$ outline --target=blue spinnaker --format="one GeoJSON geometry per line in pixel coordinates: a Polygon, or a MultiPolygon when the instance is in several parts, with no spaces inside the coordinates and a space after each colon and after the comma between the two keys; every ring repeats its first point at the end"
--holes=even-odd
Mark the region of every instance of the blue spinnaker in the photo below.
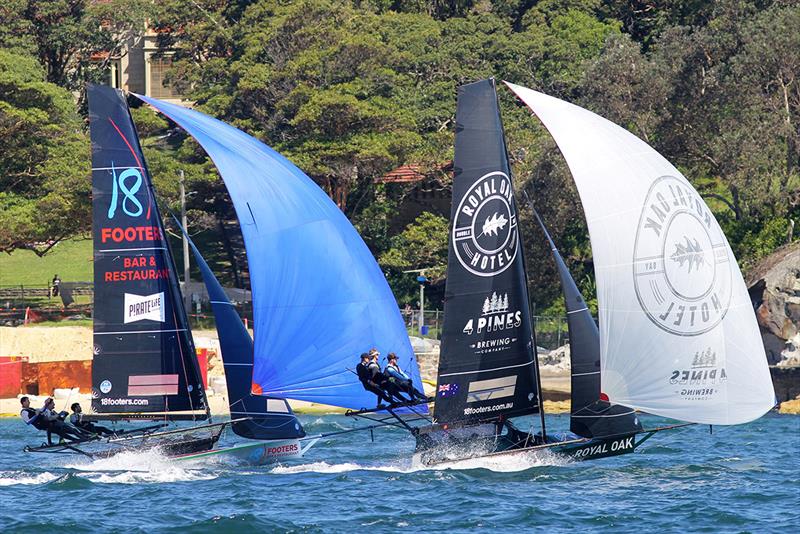
{"type": "Polygon", "coordinates": [[[248,134],[202,113],[148,97],[135,95],[176,122],[198,141],[215,163],[227,187],[239,220],[247,252],[253,298],[255,343],[252,390],[257,394],[302,400],[356,409],[375,405],[375,396],[363,389],[354,372],[359,354],[375,347],[383,354],[394,352],[415,383],[421,386],[419,371],[398,306],[381,270],[365,244],[343,213],[314,182],[286,158],[248,134]]]}
{"type": "Polygon", "coordinates": [[[302,426],[293,413],[286,400],[252,395],[251,386],[254,347],[253,342],[241,319],[208,265],[182,226],[178,224],[192,249],[197,264],[205,284],[214,315],[225,372],[229,406],[232,421],[231,428],[237,435],[250,439],[281,439],[300,438],[306,435],[302,426]]]}

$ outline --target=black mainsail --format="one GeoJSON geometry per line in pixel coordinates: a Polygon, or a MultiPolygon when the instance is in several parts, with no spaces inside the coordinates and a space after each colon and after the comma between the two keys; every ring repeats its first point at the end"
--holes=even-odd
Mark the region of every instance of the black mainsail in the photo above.
{"type": "Polygon", "coordinates": [[[459,87],[457,106],[453,194],[444,319],[435,411],[436,423],[479,421],[538,412],[539,407],[536,383],[535,352],[523,256],[518,228],[518,218],[504,136],[493,78],[459,87]]]}
{"type": "Polygon", "coordinates": [[[94,329],[92,407],[96,413],[158,413],[170,418],[166,412],[185,411],[207,411],[207,404],[193,342],[152,184],[124,95],[113,88],[89,84],[88,90],[93,172],[94,306],[93,323],[94,329]]]}
{"type": "Polygon", "coordinates": [[[549,244],[560,278],[566,306],[569,333],[571,372],[571,408],[570,431],[576,434],[587,438],[619,435],[642,431],[642,427],[634,411],[630,408],[609,403],[601,391],[601,370],[599,330],[582,295],[537,211],[531,203],[532,210],[549,244]]]}

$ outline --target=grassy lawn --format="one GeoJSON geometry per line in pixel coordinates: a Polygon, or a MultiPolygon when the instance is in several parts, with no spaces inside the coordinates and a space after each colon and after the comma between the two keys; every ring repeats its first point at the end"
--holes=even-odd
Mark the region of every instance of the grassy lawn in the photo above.
{"type": "Polygon", "coordinates": [[[10,254],[0,254],[0,286],[20,285],[44,287],[48,286],[54,274],[58,274],[63,282],[93,282],[93,250],[91,238],[82,240],[71,240],[60,242],[43,257],[39,257],[31,251],[25,250],[18,250],[10,254]]]}
{"type": "Polygon", "coordinates": [[[46,321],[35,323],[33,323],[33,326],[57,327],[74,326],[86,327],[90,328],[93,326],[93,322],[91,318],[85,319],[70,320],[56,321],[46,321]]]}

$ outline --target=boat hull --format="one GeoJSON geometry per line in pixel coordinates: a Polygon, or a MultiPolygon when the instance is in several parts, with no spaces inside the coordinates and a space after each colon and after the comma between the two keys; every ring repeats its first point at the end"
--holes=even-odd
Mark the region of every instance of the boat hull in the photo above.
{"type": "Polygon", "coordinates": [[[444,450],[435,448],[426,450],[418,450],[415,454],[415,461],[426,466],[431,466],[477,458],[493,458],[512,455],[544,453],[551,454],[574,461],[582,461],[598,459],[632,453],[646,439],[652,434],[648,432],[645,437],[637,440],[636,434],[617,436],[607,438],[575,439],[556,441],[541,445],[523,446],[508,446],[500,440],[494,448],[480,450],[480,446],[460,448],[455,450],[449,448],[444,450]],[[459,456],[460,451],[466,452],[459,456]]]}
{"type": "Polygon", "coordinates": [[[285,440],[274,440],[245,443],[214,449],[208,451],[176,456],[175,459],[180,461],[211,460],[231,461],[248,465],[269,465],[291,460],[302,458],[303,454],[309,449],[313,442],[305,445],[298,439],[287,439],[285,440]]]}

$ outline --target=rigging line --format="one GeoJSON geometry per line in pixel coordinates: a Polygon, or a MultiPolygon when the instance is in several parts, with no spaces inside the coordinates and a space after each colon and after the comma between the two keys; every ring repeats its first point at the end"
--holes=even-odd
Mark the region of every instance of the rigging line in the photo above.
{"type": "Polygon", "coordinates": [[[632,410],[630,411],[618,414],[598,414],[582,415],[570,414],[570,418],[606,418],[626,416],[636,412],[632,410]]]}
{"type": "MultiPolygon", "coordinates": [[[[547,443],[546,425],[543,393],[541,379],[541,374],[539,364],[535,325],[535,321],[531,322],[532,316],[529,310],[529,324],[531,336],[530,338],[532,358],[535,366],[533,369],[537,398],[538,409],[540,416],[543,443],[547,443]]],[[[523,270],[525,285],[523,288],[527,295],[527,300],[526,304],[530,307],[530,295],[526,293],[529,285],[529,281],[527,271],[527,265],[525,261],[524,250],[521,258],[523,266],[523,270]]],[[[525,199],[530,207],[534,212],[546,236],[549,236],[546,231],[541,220],[536,212],[532,201],[523,187],[523,194],[525,199]]],[[[520,242],[520,247],[522,244],[519,232],[516,239],[520,242]]],[[[556,245],[548,238],[552,247],[556,245]]]]}
{"type": "Polygon", "coordinates": [[[408,409],[421,418],[432,424],[433,424],[432,418],[429,417],[423,414],[418,412],[414,409],[416,405],[410,405],[412,406],[407,406],[408,409]]]}
{"type": "Polygon", "coordinates": [[[381,423],[381,426],[393,426],[407,430],[406,428],[399,423],[395,422],[388,421],[384,419],[377,419],[370,417],[365,414],[359,414],[354,417],[360,417],[367,420],[375,422],[381,423]]]}

